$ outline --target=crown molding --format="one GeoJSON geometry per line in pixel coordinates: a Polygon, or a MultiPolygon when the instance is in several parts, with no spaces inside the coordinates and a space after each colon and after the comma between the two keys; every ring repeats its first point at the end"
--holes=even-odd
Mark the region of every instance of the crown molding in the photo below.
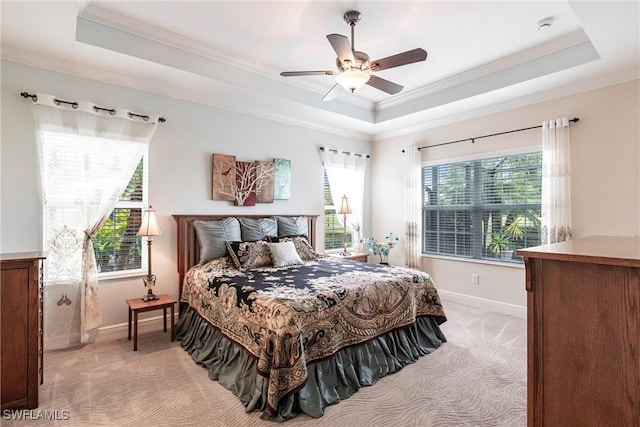
{"type": "Polygon", "coordinates": [[[586,42],[591,43],[586,33],[582,30],[578,30],[542,44],[537,45],[530,48],[496,60],[487,63],[466,71],[407,92],[379,102],[376,105],[376,111],[381,111],[420,98],[428,96],[434,93],[478,79],[536,59],[542,58],[586,42]]]}
{"type": "MultiPolygon", "coordinates": [[[[250,61],[244,61],[234,56],[225,55],[211,46],[173,32],[165,30],[108,10],[90,3],[78,16],[79,18],[120,31],[177,49],[232,67],[280,82],[283,78],[279,76],[279,70],[257,67],[250,61]]],[[[361,98],[351,97],[346,93],[342,93],[337,96],[341,101],[362,109],[375,110],[375,103],[361,98]]],[[[329,89],[322,84],[311,82],[304,84],[291,80],[287,84],[309,91],[317,92],[318,100],[322,98],[329,89]]]]}
{"type": "Polygon", "coordinates": [[[251,104],[243,104],[231,102],[230,98],[206,94],[199,91],[189,91],[184,88],[174,88],[165,86],[160,88],[156,85],[151,85],[146,80],[118,74],[98,68],[91,67],[58,59],[50,56],[36,55],[20,50],[20,51],[7,48],[2,50],[2,60],[26,66],[32,67],[125,88],[141,92],[162,96],[205,106],[247,115],[335,135],[367,141],[372,141],[374,133],[365,131],[355,131],[333,125],[324,124],[316,120],[301,118],[283,114],[275,114],[264,108],[251,108],[251,104]]]}
{"type": "Polygon", "coordinates": [[[445,108],[438,111],[430,109],[428,116],[420,120],[419,124],[400,127],[387,131],[379,131],[374,134],[373,143],[397,137],[413,134],[442,126],[449,125],[476,118],[524,107],[586,92],[633,81],[640,80],[637,70],[632,70],[628,72],[611,75],[598,79],[590,79],[567,86],[539,91],[516,98],[509,98],[503,101],[492,102],[472,108],[468,108],[461,112],[452,112],[445,108]]]}

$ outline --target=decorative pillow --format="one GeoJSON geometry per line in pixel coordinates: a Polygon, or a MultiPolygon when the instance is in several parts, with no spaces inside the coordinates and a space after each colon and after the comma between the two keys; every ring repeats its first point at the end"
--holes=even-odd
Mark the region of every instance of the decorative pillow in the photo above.
{"type": "Polygon", "coordinates": [[[197,220],[192,222],[196,230],[198,239],[200,246],[200,257],[199,264],[203,264],[213,259],[223,257],[227,255],[227,248],[225,242],[228,240],[232,241],[241,240],[241,235],[240,222],[235,218],[231,217],[215,221],[207,221],[197,220]]]}
{"type": "Polygon", "coordinates": [[[240,217],[239,220],[241,231],[241,240],[246,242],[262,240],[271,235],[277,235],[277,222],[274,217],[255,219],[240,217]]]}
{"type": "Polygon", "coordinates": [[[270,251],[274,267],[280,267],[303,264],[303,262],[296,250],[295,244],[291,241],[285,241],[287,242],[271,243],[267,243],[270,251]]]}
{"type": "Polygon", "coordinates": [[[233,262],[237,268],[242,270],[251,269],[268,266],[272,265],[271,254],[267,241],[246,242],[236,241],[227,241],[226,246],[233,262]]]}
{"type": "Polygon", "coordinates": [[[304,261],[314,261],[321,257],[313,248],[309,243],[306,236],[291,236],[281,237],[269,236],[269,241],[273,243],[292,241],[294,245],[296,250],[300,257],[304,261]]]}
{"type": "Polygon", "coordinates": [[[307,235],[308,231],[307,226],[307,218],[303,216],[295,217],[288,217],[276,216],[277,224],[278,237],[291,236],[307,235]]]}

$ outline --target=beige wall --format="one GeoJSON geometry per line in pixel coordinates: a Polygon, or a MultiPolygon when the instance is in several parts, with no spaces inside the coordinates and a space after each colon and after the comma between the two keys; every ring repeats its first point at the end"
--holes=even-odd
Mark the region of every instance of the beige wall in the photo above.
{"type": "MultiPolygon", "coordinates": [[[[385,236],[389,231],[403,233],[402,175],[388,172],[402,170],[402,147],[414,145],[422,146],[538,125],[544,120],[565,116],[580,118],[580,122],[571,126],[572,196],[572,217],[574,238],[592,235],[640,235],[640,180],[639,81],[634,81],[460,122],[403,136],[375,142],[372,148],[372,223],[374,236],[385,236]],[[387,207],[397,205],[396,211],[387,207]]],[[[523,267],[502,266],[488,263],[452,260],[423,256],[422,263],[423,269],[432,274],[437,286],[444,290],[503,303],[526,306],[523,267]],[[480,285],[471,285],[471,274],[480,274],[480,285]]],[[[540,145],[540,130],[532,130],[479,140],[473,144],[467,142],[423,150],[423,161],[444,160],[460,157],[540,145]]],[[[401,250],[393,251],[389,260],[394,264],[403,264],[404,258],[401,250]]]]}

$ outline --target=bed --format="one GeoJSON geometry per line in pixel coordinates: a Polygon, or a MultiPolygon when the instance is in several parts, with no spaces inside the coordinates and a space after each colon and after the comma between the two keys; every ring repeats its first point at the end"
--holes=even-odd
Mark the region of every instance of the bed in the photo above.
{"type": "Polygon", "coordinates": [[[237,217],[216,215],[173,215],[177,228],[180,317],[177,328],[177,338],[196,363],[205,367],[210,378],[218,381],[238,397],[247,411],[263,411],[262,418],[283,421],[302,413],[321,418],[328,406],[346,399],[363,386],[369,385],[438,348],[446,339],[439,327],[446,319],[440,299],[430,275],[420,271],[347,260],[320,255],[315,251],[317,215],[246,215],[237,217]]]}

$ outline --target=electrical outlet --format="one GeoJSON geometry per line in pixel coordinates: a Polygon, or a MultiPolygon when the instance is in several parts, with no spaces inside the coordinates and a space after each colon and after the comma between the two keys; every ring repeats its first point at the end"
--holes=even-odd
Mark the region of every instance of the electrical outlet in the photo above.
{"type": "Polygon", "coordinates": [[[472,274],[471,279],[471,283],[475,285],[479,285],[479,275],[477,274],[472,274]]]}

